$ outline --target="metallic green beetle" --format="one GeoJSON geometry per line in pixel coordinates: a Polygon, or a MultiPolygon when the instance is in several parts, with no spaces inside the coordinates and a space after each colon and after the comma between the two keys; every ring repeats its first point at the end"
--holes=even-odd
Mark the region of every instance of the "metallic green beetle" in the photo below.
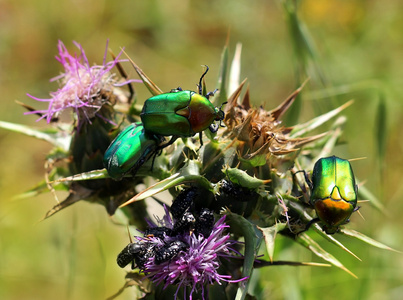
{"type": "Polygon", "coordinates": [[[338,231],[339,226],[348,222],[351,215],[354,211],[358,210],[357,203],[357,187],[351,165],[348,161],[334,156],[322,158],[317,161],[314,166],[312,178],[312,189],[310,199],[310,204],[314,207],[319,219],[314,219],[313,221],[320,221],[324,224],[323,228],[326,233],[332,234],[338,231]]]}
{"type": "Polygon", "coordinates": [[[111,178],[119,180],[126,174],[130,172],[134,174],[137,172],[138,168],[159,151],[159,146],[163,139],[162,137],[147,133],[144,129],[142,122],[136,122],[126,127],[112,142],[106,151],[104,155],[103,163],[111,178]]]}
{"type": "Polygon", "coordinates": [[[224,118],[224,113],[221,108],[217,108],[209,101],[209,97],[216,92],[211,92],[206,95],[202,95],[202,80],[209,69],[207,68],[200,78],[199,86],[199,94],[193,91],[182,90],[180,87],[169,92],[154,96],[146,100],[140,115],[146,131],[157,135],[166,136],[173,136],[170,142],[171,143],[178,137],[189,137],[199,133],[201,138],[201,132],[208,128],[213,132],[218,131],[218,125],[213,124],[215,120],[221,122],[224,118]]]}

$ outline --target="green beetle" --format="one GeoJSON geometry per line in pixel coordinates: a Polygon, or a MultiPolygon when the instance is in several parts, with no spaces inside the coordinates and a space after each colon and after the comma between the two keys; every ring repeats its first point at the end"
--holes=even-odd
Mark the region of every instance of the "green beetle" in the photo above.
{"type": "Polygon", "coordinates": [[[160,150],[159,146],[163,139],[162,137],[145,132],[142,122],[136,122],[128,126],[122,131],[119,134],[112,142],[109,146],[104,155],[103,161],[104,165],[107,170],[110,177],[116,180],[120,180],[124,175],[130,172],[134,174],[138,169],[143,164],[160,150]]]}
{"type": "Polygon", "coordinates": [[[144,125],[146,131],[157,135],[166,136],[174,136],[169,143],[170,144],[179,137],[189,137],[199,133],[201,144],[202,144],[201,136],[203,131],[208,128],[214,133],[218,130],[218,125],[214,124],[214,121],[219,121],[220,125],[225,115],[221,108],[217,108],[209,101],[209,97],[213,95],[217,90],[209,93],[204,96],[202,93],[202,80],[209,69],[206,65],[206,70],[201,77],[198,85],[199,93],[193,91],[183,90],[180,88],[174,89],[170,92],[151,97],[145,101],[140,117],[144,125]]]}
{"type": "Polygon", "coordinates": [[[311,221],[312,223],[320,221],[324,224],[323,228],[326,233],[332,234],[338,231],[340,225],[347,223],[352,213],[360,208],[355,205],[357,205],[357,192],[358,190],[352,168],[348,161],[334,156],[322,158],[315,163],[312,176],[312,181],[310,201],[311,205],[315,208],[318,218],[311,221]]]}

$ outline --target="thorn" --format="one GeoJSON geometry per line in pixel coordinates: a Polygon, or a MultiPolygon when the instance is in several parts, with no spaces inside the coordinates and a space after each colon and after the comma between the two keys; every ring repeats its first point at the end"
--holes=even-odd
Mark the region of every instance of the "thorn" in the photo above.
{"type": "Polygon", "coordinates": [[[367,159],[367,157],[360,157],[356,158],[348,159],[349,162],[361,160],[367,159]]]}
{"type": "Polygon", "coordinates": [[[368,180],[364,180],[362,181],[358,184],[358,188],[359,188],[365,185],[367,181],[368,180]]]}
{"type": "Polygon", "coordinates": [[[133,242],[130,232],[129,225],[127,225],[127,230],[130,242],[130,243],[134,243],[133,242]]]}
{"type": "Polygon", "coordinates": [[[365,221],[365,219],[359,210],[357,212],[364,221],[365,221]]]}

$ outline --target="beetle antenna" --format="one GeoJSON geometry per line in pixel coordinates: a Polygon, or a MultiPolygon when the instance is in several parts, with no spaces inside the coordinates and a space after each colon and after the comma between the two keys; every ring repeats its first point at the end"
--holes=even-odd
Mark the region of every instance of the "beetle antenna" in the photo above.
{"type": "Polygon", "coordinates": [[[200,78],[198,87],[199,91],[199,94],[202,95],[202,81],[204,77],[207,73],[209,71],[209,67],[207,65],[203,65],[206,67],[206,71],[204,72],[200,78]]]}

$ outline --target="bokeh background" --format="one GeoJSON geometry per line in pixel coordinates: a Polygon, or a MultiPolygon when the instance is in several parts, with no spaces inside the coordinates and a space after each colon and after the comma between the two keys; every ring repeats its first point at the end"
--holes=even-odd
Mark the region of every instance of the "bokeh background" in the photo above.
{"type": "MultiPolygon", "coordinates": [[[[300,98],[300,108],[286,120],[289,124],[308,120],[353,98],[356,102],[343,113],[348,117],[341,143],[334,151],[336,155],[347,158],[367,157],[353,163],[355,174],[385,206],[384,214],[364,203],[361,209],[365,222],[355,213],[349,226],[399,250],[403,250],[403,180],[403,140],[400,135],[403,128],[403,22],[401,1],[350,0],[250,1],[130,0],[111,1],[89,0],[0,0],[0,120],[44,127],[42,122],[35,123],[36,116],[23,116],[24,109],[14,102],[18,100],[39,108],[41,104],[27,97],[26,92],[44,99],[57,88],[57,83],[50,83],[49,79],[59,74],[62,68],[55,58],[59,38],[72,51],[76,51],[73,40],[82,44],[91,63],[101,64],[107,39],[112,50],[117,54],[123,46],[133,60],[165,91],[180,86],[187,89],[194,89],[202,71],[200,64],[211,66],[206,82],[212,86],[216,81],[221,53],[230,31],[229,48],[232,56],[237,42],[242,44],[242,64],[241,77],[248,77],[253,103],[270,109],[278,105],[304,80],[311,77],[300,98]]],[[[82,202],[66,209],[47,220],[40,222],[47,210],[56,205],[52,194],[21,200],[14,197],[43,179],[45,157],[51,146],[44,142],[0,129],[0,299],[104,299],[116,293],[123,286],[125,271],[116,266],[115,257],[128,241],[126,229],[113,223],[101,206],[82,202]]],[[[403,254],[380,250],[354,240],[341,238],[342,242],[361,258],[361,262],[326,243],[321,244],[360,278],[356,279],[336,268],[315,268],[271,267],[257,271],[265,280],[252,284],[257,299],[400,299],[403,292],[403,254]]],[[[274,257],[279,260],[321,261],[299,246],[283,238],[274,257]]],[[[132,289],[128,289],[117,299],[136,299],[132,289]]],[[[142,87],[137,87],[140,102],[151,95],[142,87]]],[[[135,71],[127,64],[126,71],[135,78],[135,71]]]]}

